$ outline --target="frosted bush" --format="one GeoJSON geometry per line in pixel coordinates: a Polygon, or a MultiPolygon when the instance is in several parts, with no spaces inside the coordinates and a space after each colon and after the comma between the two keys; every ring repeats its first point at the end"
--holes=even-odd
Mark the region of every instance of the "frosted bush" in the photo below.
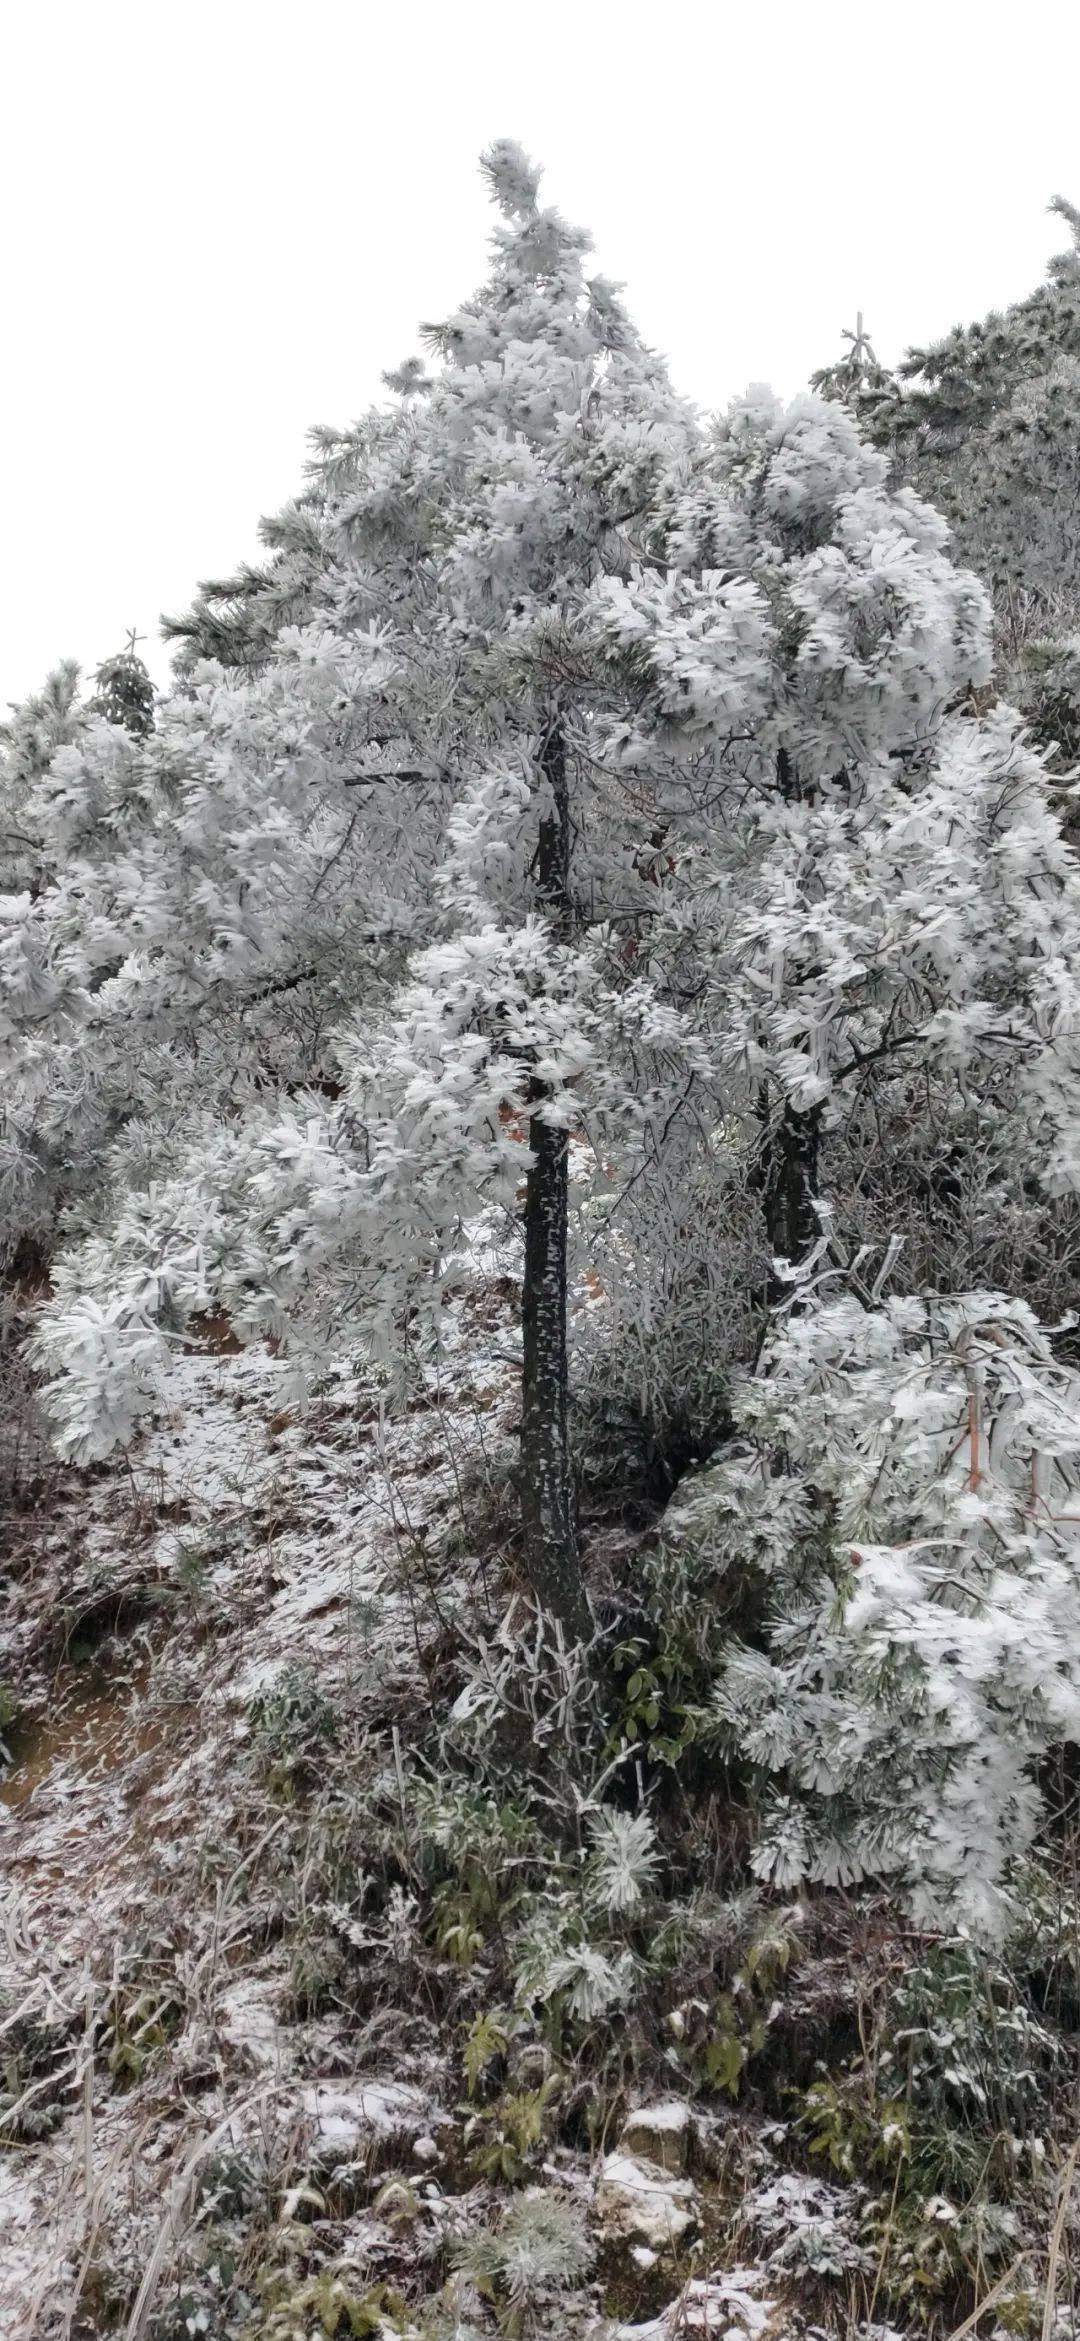
{"type": "Polygon", "coordinates": [[[735,1648],[715,1688],[714,1723],[769,1782],[755,1871],[785,1890],[808,1878],[839,1885],[877,1874],[895,1878],[921,1917],[952,1910],[979,1930],[1002,1924],[1012,1865],[1030,1844],[1041,1818],[1040,1761],[1052,1745],[1080,1736],[1080,1380],[1055,1361],[1051,1341],[1022,1302],[978,1292],[955,1298],[902,1297],[868,1309],[849,1295],[807,1304],[776,1333],[760,1374],[744,1384],[734,1403],[742,1437],[736,1450],[710,1473],[692,1533],[708,1538],[714,1516],[732,1560],[741,1548],[765,1581],[765,1646],[735,1648]]]}

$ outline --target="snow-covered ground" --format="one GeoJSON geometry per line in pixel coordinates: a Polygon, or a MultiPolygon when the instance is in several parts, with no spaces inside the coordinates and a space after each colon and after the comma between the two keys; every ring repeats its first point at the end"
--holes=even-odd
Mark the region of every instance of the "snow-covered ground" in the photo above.
{"type": "MultiPolygon", "coordinates": [[[[339,1359],[304,1416],[288,1404],[289,1363],[259,1350],[178,1359],[167,1405],[122,1466],[59,1480],[49,1509],[19,1522],[0,1678],[18,1689],[11,1767],[0,1795],[0,2019],[10,2043],[34,2027],[56,2037],[32,2060],[50,2116],[39,2139],[32,2118],[0,2161],[0,2331],[5,2341],[63,2330],[100,2239],[130,2202],[161,2204],[222,2121],[299,2121],[322,2133],[345,2084],[319,2089],[317,2028],[278,2022],[279,1961],[251,1953],[241,1880],[276,1821],[250,1809],[249,1701],[300,1663],[329,1694],[355,1702],[418,1667],[401,1567],[459,1504],[462,1478],[500,1451],[516,1398],[512,1340],[484,1290],[463,1299],[447,1331],[456,1353],[452,1392],[439,1391],[439,1375],[395,1418],[370,1376],[339,1359]],[[136,1942],[152,1953],[154,1930],[169,1924],[176,2004],[162,2013],[174,2036],[167,2069],[118,2091],[100,2044],[136,1942]]],[[[377,2133],[388,2119],[386,2088],[355,2097],[356,2124],[377,2133]]],[[[423,2134],[440,2110],[417,2092],[423,2134]]]]}
{"type": "MultiPolygon", "coordinates": [[[[301,1673],[353,1733],[397,1742],[387,1720],[424,1710],[432,1640],[486,1578],[479,1522],[505,1502],[519,1392],[510,1293],[497,1258],[466,1277],[447,1319],[445,1352],[395,1412],[374,1373],[344,1355],[329,1363],[306,1413],[296,1409],[288,1360],[219,1343],[178,1359],[165,1404],[128,1457],[106,1469],[56,1475],[34,1509],[13,1522],[11,1586],[0,1648],[0,1679],[18,1698],[7,1778],[0,1788],[0,2110],[0,2341],[87,2341],[114,2330],[133,2340],[188,2328],[154,2323],[177,2294],[174,2266],[199,2224],[202,2184],[235,2156],[274,2171],[278,2222],[338,2191],[331,2250],[366,2277],[401,2267],[400,2199],[408,2200],[413,2271],[445,2263],[448,2239],[497,2226],[506,2203],[464,2149],[460,2089],[436,2026],[351,2025],[330,2002],[296,1998],[280,1902],[306,1894],[302,1807],[252,1761],[267,1701],[301,1673]]],[[[679,2334],[759,2341],[791,2326],[768,2259],[810,2224],[835,2253],[844,2207],[827,2202],[762,2203],[762,2265],[708,2271],[714,2217],[699,2149],[724,2124],[656,2091],[597,2153],[557,2145],[543,2182],[584,2215],[601,2265],[617,2276],[608,2315],[582,2310],[574,2329],[599,2341],[674,2341],[679,2334]]],[[[363,1956],[366,1919],[325,1911],[363,1956]]]]}

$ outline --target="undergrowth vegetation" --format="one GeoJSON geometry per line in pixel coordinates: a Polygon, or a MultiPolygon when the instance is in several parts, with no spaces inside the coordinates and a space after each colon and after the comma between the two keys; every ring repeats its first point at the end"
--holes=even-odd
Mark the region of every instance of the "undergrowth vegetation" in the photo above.
{"type": "MultiPolygon", "coordinates": [[[[709,1732],[710,1689],[732,1638],[760,1630],[764,1591],[743,1580],[733,1618],[715,1548],[688,1531],[692,1508],[633,1554],[639,1633],[614,1643],[599,1674],[515,1596],[501,1621],[480,1609],[451,1642],[444,1621],[453,1557],[430,1555],[415,1595],[420,1643],[433,1659],[431,1712],[390,1683],[381,1724],[347,1687],[334,1699],[298,1664],[249,1702],[248,1776],[264,1819],[233,1904],[282,1958],[284,2021],[329,2026],[356,2068],[436,2079],[452,2126],[435,2134],[430,2165],[393,2143],[342,2170],[287,2152],[202,2170],[194,2260],[152,2328],[166,2341],[192,2330],[279,2341],[315,2334],[556,2334],[583,2331],[605,2299],[614,2316],[626,2276],[590,2221],[585,2171],[615,2147],[631,2109],[673,2099],[689,2107],[701,2221],[680,2252],[685,2278],[754,2256],[777,2289],[831,2333],[890,2321],[944,2335],[1002,2281],[998,2321],[1016,2333],[1037,2329],[1057,2192],[1076,2126],[1080,1960],[1070,1876],[1078,1847],[1071,1793],[1062,1781],[1054,1835],[1033,1870],[1008,1939],[993,1952],[944,1929],[914,1930],[880,1895],[784,1894],[746,1879],[761,1780],[709,1732]]],[[[102,2029],[113,2057],[160,2048],[166,2014],[148,1989],[102,2029]]]]}

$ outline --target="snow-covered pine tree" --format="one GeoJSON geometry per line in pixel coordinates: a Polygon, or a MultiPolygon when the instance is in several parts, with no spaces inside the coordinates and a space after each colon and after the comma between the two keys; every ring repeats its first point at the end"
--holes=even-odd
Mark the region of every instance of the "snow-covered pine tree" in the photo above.
{"type": "Polygon", "coordinates": [[[144,744],[102,727],[82,752],[61,751],[36,792],[41,820],[64,845],[52,886],[12,922],[5,959],[17,1079],[100,1086],[100,1066],[146,1068],[147,1040],[192,1066],[190,1086],[155,1092],[152,1189],[145,1145],[126,1139],[110,1202],[85,1244],[60,1263],[42,1338],[63,1442],[84,1457],[127,1435],[186,1317],[214,1300],[246,1335],[281,1334],[315,1289],[344,1281],[356,1320],[387,1330],[438,1302],[465,1227],[485,1207],[515,1208],[525,1128],[522,1503],[527,1563],[537,1595],[577,1635],[589,1628],[576,1548],[566,1413],[566,1295],[570,1132],[586,1135],[608,1217],[692,1128],[701,1178],[726,1197],[736,1160],[756,1164],[769,1250],[792,1263],[811,1245],[825,1188],[859,1210],[853,1131],[910,1116],[913,1086],[999,1157],[1000,1176],[1076,1189],[1078,891],[1037,763],[1007,711],[978,712],[990,658],[985,597],[947,558],[944,523],[887,474],[838,405],[749,398],[715,431],[699,427],[632,330],[613,288],[584,274],[585,239],[539,203],[536,171],[505,144],[485,160],[501,216],[490,283],[430,336],[442,362],[430,377],[413,361],[392,380],[400,403],[336,440],[320,434],[310,490],[273,530],[267,570],[207,594],[185,625],[184,677],[144,744]],[[299,996],[312,1005],[319,1044],[288,1018],[299,996]]]}
{"type": "Polygon", "coordinates": [[[947,335],[939,344],[909,349],[894,375],[881,367],[863,341],[813,378],[816,389],[851,406],[862,430],[889,457],[894,477],[909,482],[950,520],[956,555],[979,573],[991,592],[1007,691],[1031,718],[1040,742],[1061,747],[1060,730],[1076,725],[1068,653],[1080,621],[1080,212],[1059,196],[1050,207],[1070,229],[1070,244],[1050,261],[1046,281],[1025,299],[947,335]],[[1055,647],[1067,653],[1063,666],[1054,656],[1055,647]]]}
{"type": "Polygon", "coordinates": [[[101,663],[94,675],[95,689],[88,711],[141,737],[152,729],[154,717],[154,689],[148,669],[136,650],[137,635],[131,630],[124,648],[101,663]]]}
{"type": "MultiPolygon", "coordinates": [[[[192,1259],[148,1204],[138,1210],[140,1265],[120,1306],[98,1237],[89,1248],[111,1324],[83,1345],[69,1444],[87,1453],[131,1421],[116,1350],[146,1362],[149,1321],[201,1306],[214,1279],[247,1331],[264,1330],[330,1254],[362,1258],[360,1307],[386,1320],[442,1266],[477,1199],[512,1199],[521,1158],[513,1117],[523,1117],[530,1138],[524,1212],[522,1502],[528,1564],[539,1595],[578,1634],[589,1626],[576,1557],[566,1411],[566,1232],[569,1129],[590,1106],[639,1138],[688,1036],[637,958],[638,926],[656,918],[655,809],[648,786],[592,777],[591,735],[610,694],[589,598],[596,579],[645,552],[661,474],[677,464],[696,427],[629,326],[612,286],[583,272],[586,239],[537,202],[537,174],[515,147],[500,145],[484,161],[502,217],[492,280],[475,301],[430,334],[444,362],[432,381],[413,363],[393,379],[402,404],[338,440],[320,434],[313,490],[270,530],[271,571],[209,591],[188,627],[184,675],[116,808],[73,765],[53,767],[43,791],[45,821],[74,823],[63,873],[14,953],[9,988],[17,1024],[31,959],[44,958],[53,1032],[77,1025],[80,1051],[129,1050],[133,1031],[176,1036],[302,980],[335,989],[346,1100],[315,1146],[251,1114],[240,1141],[217,1126],[218,1257],[203,1214],[192,1259]],[[263,1252],[264,1292],[252,1294],[252,1230],[242,1298],[230,1283],[229,1238],[253,1206],[251,1177],[237,1196],[238,1150],[294,1170],[296,1204],[260,1215],[279,1241],[263,1252]],[[437,937],[391,1005],[377,981],[409,927],[411,942],[437,937]],[[331,1167],[352,1207],[320,1211],[313,1188],[331,1167]],[[224,596],[237,602],[224,641],[206,611],[224,596]],[[197,661],[208,640],[232,665],[197,661]],[[302,625],[270,627],[286,608],[302,625]]],[[[18,1038],[24,1079],[41,1059],[24,1019],[18,1038]]],[[[134,1237],[130,1210],[117,1238],[121,1262],[134,1237]]]]}
{"type": "Polygon", "coordinates": [[[710,806],[707,833],[695,850],[695,947],[709,999],[703,1013],[716,1059],[727,1068],[726,1108],[761,1117],[761,1182],[770,1248],[793,1263],[817,1238],[817,1203],[832,1200],[858,1243],[865,1134],[876,1124],[879,1153],[910,1114],[913,1087],[924,1089],[924,1115],[993,1158],[1003,1184],[1041,1178],[1072,1193],[1080,1157],[1071,1087],[1077,1064],[1080,897],[1073,858],[1062,841],[1045,772],[1008,708],[980,709],[990,669],[989,610],[976,581],[948,560],[945,523],[907,490],[889,490],[884,457],[862,444],[842,407],[805,399],[785,414],[764,396],[735,410],[674,489],[662,529],[671,567],[608,582],[598,593],[614,653],[637,678],[634,718],[607,743],[614,759],[685,784],[710,806]]]}
{"type": "MultiPolygon", "coordinates": [[[[47,851],[34,804],[35,789],[58,751],[78,739],[85,725],[85,709],[79,698],[79,670],[75,661],[64,661],[48,676],[41,690],[9,709],[8,719],[0,727],[0,906],[5,952],[11,960],[22,958],[18,930],[45,881],[47,851]]],[[[56,1187],[45,1169],[34,1108],[23,1085],[10,1080],[0,1086],[0,1267],[25,1254],[26,1244],[37,1245],[49,1224],[56,1198],[56,1187]]],[[[23,1013],[32,1014],[33,976],[23,980],[23,1013]]]]}

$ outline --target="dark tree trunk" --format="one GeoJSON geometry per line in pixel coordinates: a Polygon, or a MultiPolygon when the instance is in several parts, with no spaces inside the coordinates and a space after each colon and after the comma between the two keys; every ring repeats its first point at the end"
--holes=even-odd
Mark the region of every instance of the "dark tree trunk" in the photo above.
{"type": "MultiPolygon", "coordinates": [[[[797,1266],[811,1249],[820,1230],[812,1206],[818,1185],[821,1118],[820,1105],[803,1112],[786,1100],[777,1122],[770,1123],[767,1095],[762,1098],[762,1118],[766,1128],[763,1150],[764,1191],[763,1198],[767,1234],[773,1256],[797,1266]]],[[[786,749],[780,748],[777,763],[778,792],[786,802],[799,802],[805,794],[797,771],[786,749]]],[[[770,1307],[787,1297],[791,1288],[770,1270],[766,1295],[770,1307]]]]}
{"type": "MultiPolygon", "coordinates": [[[[804,1259],[818,1237],[818,1223],[812,1207],[817,1190],[821,1115],[820,1106],[802,1112],[785,1103],[779,1120],[768,1133],[765,1144],[764,1212],[771,1253],[796,1265],[804,1259]]],[[[771,1306],[791,1290],[782,1279],[770,1274],[768,1295],[771,1306]]]]}
{"type": "MultiPolygon", "coordinates": [[[[529,1122],[530,1157],[525,1200],[525,1255],[522,1300],[523,1353],[520,1494],[526,1568],[539,1604],[557,1617],[573,1640],[586,1640],[593,1628],[580,1565],[569,1435],[567,1328],[568,1135],[534,1111],[529,1122]]],[[[569,798],[564,741],[557,721],[547,736],[541,760],[551,799],[540,825],[537,861],[538,893],[556,939],[567,939],[571,930],[569,798]]],[[[539,1107],[546,1092],[537,1082],[532,1102],[539,1107]]]]}
{"type": "Polygon", "coordinates": [[[587,1639],[592,1628],[579,1562],[568,1424],[567,1299],[567,1136],[534,1113],[530,1122],[530,1159],[525,1203],[525,1257],[522,1308],[523,1354],[520,1491],[526,1567],[540,1606],[554,1613],[575,1640],[587,1639]]]}

